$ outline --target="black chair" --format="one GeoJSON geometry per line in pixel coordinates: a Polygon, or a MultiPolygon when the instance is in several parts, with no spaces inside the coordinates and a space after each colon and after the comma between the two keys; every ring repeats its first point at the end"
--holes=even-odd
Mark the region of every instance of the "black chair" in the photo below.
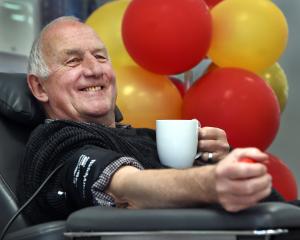
{"type": "MultiPolygon", "coordinates": [[[[98,239],[102,238],[141,239],[201,239],[201,237],[216,239],[231,237],[241,239],[300,239],[300,208],[286,203],[272,202],[268,203],[262,203],[245,211],[233,214],[217,207],[193,209],[151,209],[135,210],[111,208],[93,207],[84,208],[71,214],[66,221],[56,221],[30,226],[21,214],[14,222],[6,236],[5,240],[16,239],[39,239],[43,240],[54,239],[98,239]]],[[[31,131],[39,122],[43,121],[44,115],[39,105],[32,96],[27,87],[25,74],[0,73],[0,208],[2,212],[0,219],[0,232],[19,207],[15,195],[19,165],[24,153],[25,144],[31,131]]],[[[119,111],[117,121],[122,118],[119,111]]]]}
{"type": "MultiPolygon", "coordinates": [[[[0,73],[0,207],[1,211],[0,224],[0,232],[4,227],[12,216],[18,211],[18,202],[16,198],[16,185],[20,161],[23,157],[26,142],[30,133],[35,125],[42,121],[43,115],[37,103],[32,97],[26,84],[26,78],[25,74],[12,74],[0,73]]],[[[29,225],[21,214],[9,229],[9,233],[5,239],[39,239],[43,240],[58,239],[63,239],[63,233],[65,230],[65,221],[59,221],[33,226],[29,225]]]]}

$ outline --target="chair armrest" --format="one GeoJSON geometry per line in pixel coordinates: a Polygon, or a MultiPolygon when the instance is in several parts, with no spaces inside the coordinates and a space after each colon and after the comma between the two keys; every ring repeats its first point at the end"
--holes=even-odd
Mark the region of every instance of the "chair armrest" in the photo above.
{"type": "Polygon", "coordinates": [[[65,225],[65,221],[52,221],[54,222],[49,222],[36,225],[24,228],[20,230],[7,234],[7,236],[3,239],[6,240],[64,240],[65,225]]]}
{"type": "Polygon", "coordinates": [[[286,203],[274,202],[261,203],[256,206],[237,213],[229,213],[220,208],[175,209],[143,209],[139,210],[97,207],[91,207],[79,210],[71,214],[67,220],[66,225],[67,232],[113,232],[156,231],[171,230],[190,231],[195,230],[211,231],[252,230],[282,228],[300,228],[300,208],[286,203]]]}

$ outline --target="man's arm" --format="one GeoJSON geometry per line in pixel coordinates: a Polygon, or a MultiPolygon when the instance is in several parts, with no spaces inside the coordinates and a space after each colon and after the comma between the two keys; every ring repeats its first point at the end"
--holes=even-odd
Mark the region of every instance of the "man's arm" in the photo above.
{"type": "Polygon", "coordinates": [[[173,169],[153,170],[140,170],[127,166],[120,169],[115,173],[106,192],[112,196],[117,203],[127,203],[129,208],[149,208],[172,207],[184,207],[199,206],[211,203],[220,203],[226,210],[235,212],[252,206],[262,199],[269,195],[271,191],[271,178],[263,164],[259,163],[252,164],[238,162],[241,157],[250,157],[255,159],[259,162],[263,162],[267,160],[267,155],[254,148],[248,148],[246,149],[237,149],[228,154],[224,160],[220,161],[217,165],[213,165],[182,170],[173,169]]]}
{"type": "Polygon", "coordinates": [[[215,202],[217,201],[215,189],[210,186],[214,184],[215,179],[214,174],[215,170],[215,166],[207,166],[199,168],[192,168],[184,170],[171,169],[151,170],[139,170],[133,167],[126,166],[116,172],[113,177],[111,183],[107,192],[112,195],[116,202],[128,203],[129,208],[152,208],[175,207],[183,207],[194,206],[202,204],[215,202]]]}

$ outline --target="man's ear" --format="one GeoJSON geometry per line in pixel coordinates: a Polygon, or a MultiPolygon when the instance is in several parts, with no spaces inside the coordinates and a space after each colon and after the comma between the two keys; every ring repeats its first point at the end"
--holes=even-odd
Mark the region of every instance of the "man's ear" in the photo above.
{"type": "Polygon", "coordinates": [[[32,74],[29,74],[27,78],[27,82],[28,86],[30,89],[32,93],[39,101],[44,102],[44,103],[48,101],[48,95],[46,91],[45,90],[44,86],[41,81],[44,81],[42,80],[36,76],[32,74]]]}

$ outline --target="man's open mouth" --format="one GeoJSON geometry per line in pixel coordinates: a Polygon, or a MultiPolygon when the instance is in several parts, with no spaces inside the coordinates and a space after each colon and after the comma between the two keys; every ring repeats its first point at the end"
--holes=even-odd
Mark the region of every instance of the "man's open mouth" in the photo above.
{"type": "Polygon", "coordinates": [[[90,92],[94,92],[99,91],[104,89],[104,86],[90,86],[92,87],[88,87],[81,90],[82,91],[90,92]]]}

